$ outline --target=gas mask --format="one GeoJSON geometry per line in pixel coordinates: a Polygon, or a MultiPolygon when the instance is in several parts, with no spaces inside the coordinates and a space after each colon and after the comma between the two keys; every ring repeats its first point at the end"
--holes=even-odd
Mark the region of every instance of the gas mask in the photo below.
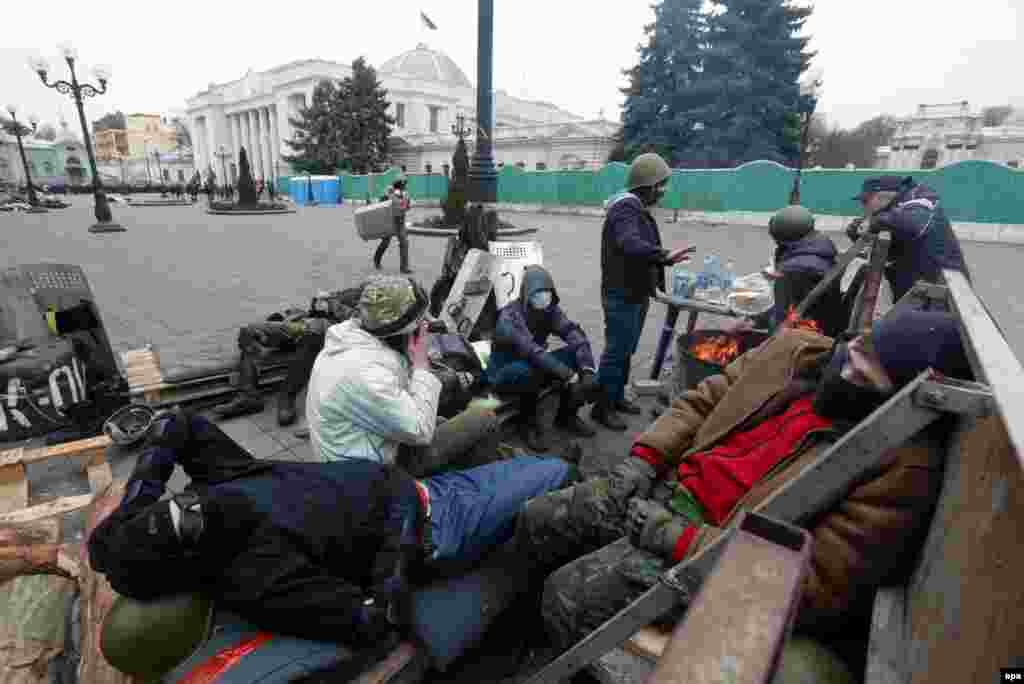
{"type": "Polygon", "coordinates": [[[549,290],[541,290],[530,295],[529,302],[530,307],[536,310],[541,311],[548,309],[551,305],[553,301],[553,292],[549,290]]]}

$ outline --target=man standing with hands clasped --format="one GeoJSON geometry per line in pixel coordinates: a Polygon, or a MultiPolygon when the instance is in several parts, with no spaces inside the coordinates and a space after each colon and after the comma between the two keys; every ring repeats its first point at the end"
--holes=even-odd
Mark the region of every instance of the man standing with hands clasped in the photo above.
{"type": "Polygon", "coordinates": [[[665,290],[664,267],[683,261],[694,248],[663,249],[657,222],[651,212],[664,195],[671,177],[671,169],[659,154],[647,153],[637,157],[629,168],[625,192],[614,197],[608,202],[602,234],[601,275],[602,304],[605,321],[605,348],[600,361],[599,378],[603,393],[592,410],[591,416],[598,423],[612,430],[624,431],[627,426],[618,412],[640,415],[642,409],[625,399],[624,391],[631,371],[631,359],[637,348],[649,307],[650,297],[658,290],[665,290]]]}

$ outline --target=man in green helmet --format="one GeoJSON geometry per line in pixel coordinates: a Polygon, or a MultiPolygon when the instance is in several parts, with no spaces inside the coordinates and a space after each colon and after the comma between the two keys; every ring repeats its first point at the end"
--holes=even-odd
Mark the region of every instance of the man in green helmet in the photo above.
{"type": "Polygon", "coordinates": [[[624,390],[629,378],[632,355],[636,352],[649,306],[649,302],[656,289],[665,290],[664,267],[682,261],[693,248],[664,249],[659,230],[651,210],[664,195],[671,176],[671,169],[662,157],[653,152],[637,156],[629,168],[625,192],[608,201],[602,235],[601,272],[602,305],[605,319],[605,348],[601,358],[598,381],[604,391],[592,410],[591,417],[598,423],[611,430],[624,431],[627,426],[618,412],[640,415],[640,408],[626,400],[624,390]]]}

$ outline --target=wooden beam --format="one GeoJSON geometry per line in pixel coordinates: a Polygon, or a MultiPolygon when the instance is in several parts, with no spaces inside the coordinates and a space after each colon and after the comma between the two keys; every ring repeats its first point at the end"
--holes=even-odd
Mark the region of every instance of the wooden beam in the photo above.
{"type": "Polygon", "coordinates": [[[7,513],[0,514],[0,525],[26,523],[63,514],[83,508],[89,505],[93,498],[92,494],[64,497],[42,504],[7,513]]]}
{"type": "Polygon", "coordinates": [[[1020,465],[1024,469],[1024,367],[1011,349],[1007,341],[963,274],[958,271],[944,270],[944,276],[951,295],[953,307],[958,316],[965,348],[977,380],[988,383],[995,398],[995,402],[1006,426],[1010,441],[1020,465]]]}
{"type": "Polygon", "coordinates": [[[10,465],[31,463],[56,457],[94,458],[97,454],[104,455],[106,449],[112,445],[110,438],[105,435],[93,438],[75,441],[49,447],[31,448],[18,448],[0,452],[0,468],[10,465]]]}
{"type": "Polygon", "coordinates": [[[0,513],[6,513],[25,508],[28,504],[29,499],[28,484],[24,463],[14,463],[0,466],[0,513]]]}

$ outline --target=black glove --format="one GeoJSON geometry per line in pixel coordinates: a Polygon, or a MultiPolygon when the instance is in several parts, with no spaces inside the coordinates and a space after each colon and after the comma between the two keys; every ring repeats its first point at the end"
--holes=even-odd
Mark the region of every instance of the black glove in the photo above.
{"type": "Polygon", "coordinates": [[[856,242],[859,240],[861,227],[865,218],[859,217],[852,220],[848,225],[845,232],[851,241],[856,242]]]}
{"type": "Polygon", "coordinates": [[[134,480],[142,480],[159,482],[164,485],[171,478],[176,462],[176,452],[172,449],[165,447],[154,446],[144,450],[139,456],[129,479],[134,480]]]}
{"type": "Polygon", "coordinates": [[[388,618],[389,607],[387,601],[381,601],[372,596],[365,598],[357,614],[356,627],[357,640],[366,644],[373,644],[380,641],[395,630],[395,626],[388,618]]]}

